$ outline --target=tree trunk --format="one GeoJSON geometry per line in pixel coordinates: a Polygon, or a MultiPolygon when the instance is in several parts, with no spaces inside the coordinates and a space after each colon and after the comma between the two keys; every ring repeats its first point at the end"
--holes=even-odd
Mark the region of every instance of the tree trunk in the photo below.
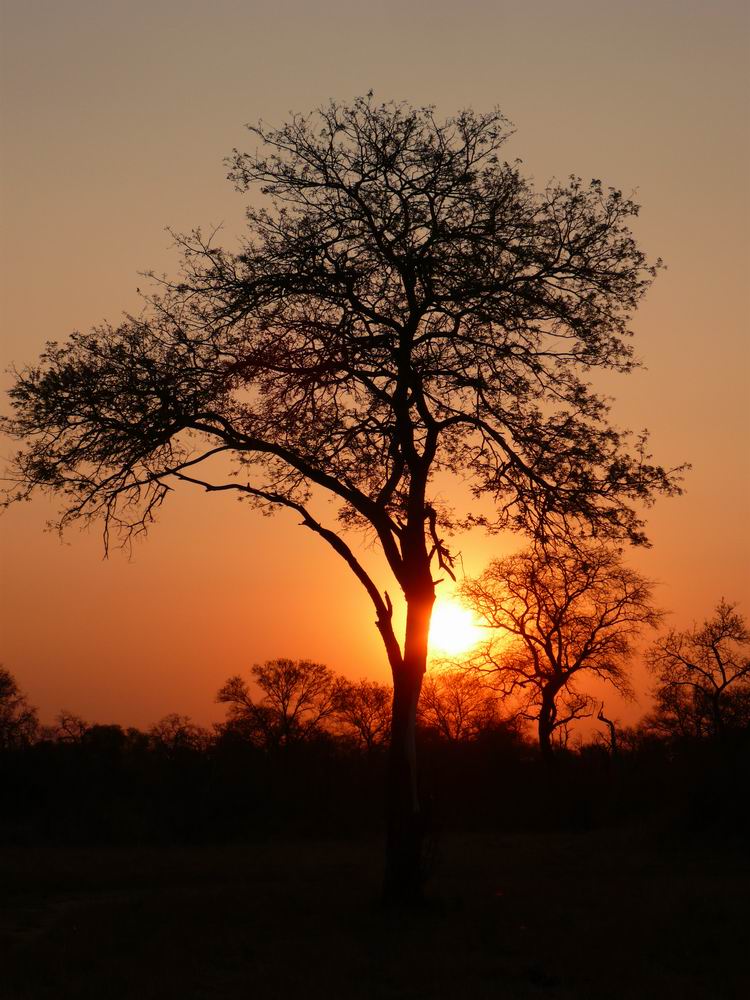
{"type": "Polygon", "coordinates": [[[393,671],[393,703],[386,792],[386,863],[383,890],[384,902],[393,905],[410,905],[422,900],[424,875],[423,850],[423,820],[419,803],[416,756],[416,714],[423,676],[426,668],[428,633],[435,590],[430,579],[430,586],[407,601],[406,635],[403,660],[393,671]]]}
{"type": "Polygon", "coordinates": [[[541,756],[547,770],[551,771],[554,760],[554,753],[551,739],[554,728],[555,715],[554,694],[544,690],[538,720],[538,736],[541,756]]]}

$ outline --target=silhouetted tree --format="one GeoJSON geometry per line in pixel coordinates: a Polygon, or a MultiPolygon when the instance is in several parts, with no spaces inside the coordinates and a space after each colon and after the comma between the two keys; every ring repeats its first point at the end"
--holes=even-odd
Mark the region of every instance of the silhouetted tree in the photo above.
{"type": "Polygon", "coordinates": [[[499,719],[497,696],[488,686],[485,679],[458,669],[431,670],[424,679],[419,707],[419,721],[426,727],[438,733],[442,738],[452,742],[459,742],[473,739],[499,719]]]}
{"type": "Polygon", "coordinates": [[[747,724],[750,705],[750,631],[743,616],[736,611],[737,606],[721,599],[712,617],[688,630],[671,630],[652,645],[647,654],[648,665],[657,678],[656,696],[657,710],[649,724],[658,731],[672,735],[691,736],[721,736],[728,726],[742,727],[747,724]]]}
{"type": "Polygon", "coordinates": [[[390,729],[391,713],[391,690],[383,684],[363,679],[353,683],[342,678],[339,686],[336,711],[336,718],[342,725],[345,733],[353,735],[358,744],[369,752],[387,743],[390,729]]]}
{"type": "Polygon", "coordinates": [[[210,733],[193,723],[190,717],[171,712],[152,726],[147,735],[150,747],[164,750],[169,753],[178,753],[184,750],[204,750],[210,742],[210,733]]]}
{"type": "Polygon", "coordinates": [[[61,743],[80,743],[84,738],[89,726],[85,720],[71,712],[63,710],[58,715],[53,726],[47,729],[48,737],[61,743]]]}
{"type": "Polygon", "coordinates": [[[467,522],[550,535],[576,527],[643,542],[643,524],[637,512],[657,494],[677,491],[674,475],[651,463],[643,442],[610,425],[606,402],[585,381],[596,368],[627,372],[634,367],[628,321],[654,274],[627,227],[638,207],[620,192],[574,178],[536,193],[515,164],[503,163],[498,153],[512,130],[501,114],[465,111],[441,123],[430,108],[375,103],[371,96],[292,118],[279,129],[250,128],[269,153],[233,153],[230,176],[242,192],[258,184],[271,206],[248,209],[249,236],[236,253],[195,231],[177,238],[184,251],[183,275],[151,298],[145,315],[49,345],[38,364],[20,373],[10,394],[16,413],[4,428],[27,443],[16,459],[17,500],[39,487],[65,498],[60,524],[102,517],[106,531],[142,532],[176,483],[189,483],[210,491],[235,491],[262,509],[288,508],[341,556],[370,595],[394,683],[388,788],[387,896],[406,899],[420,893],[420,822],[414,733],[435,589],[435,567],[452,572],[446,533],[467,522]],[[394,631],[391,596],[374,579],[346,537],[348,528],[366,528],[377,541],[407,606],[402,639],[394,631]],[[432,482],[436,473],[469,477],[476,493],[489,501],[460,519],[449,510],[432,482]],[[337,503],[339,525],[324,524],[310,503],[316,490],[337,503]],[[215,479],[226,466],[216,456],[234,460],[236,476],[215,479]]]}
{"type": "Polygon", "coordinates": [[[279,658],[251,668],[254,683],[262,690],[261,700],[254,701],[247,683],[239,676],[231,677],[217,694],[217,702],[229,705],[229,720],[248,734],[253,741],[265,746],[285,745],[305,739],[320,731],[322,723],[333,715],[339,704],[340,683],[331,670],[323,664],[310,661],[279,658]]]}
{"type": "Polygon", "coordinates": [[[642,722],[643,731],[662,739],[700,739],[710,735],[710,721],[708,717],[708,706],[706,700],[695,696],[693,691],[680,687],[665,687],[654,690],[654,710],[646,715],[642,722]]]}
{"type": "Polygon", "coordinates": [[[605,546],[581,545],[575,547],[531,548],[513,556],[492,562],[480,578],[463,582],[462,595],[479,619],[493,631],[490,639],[479,646],[468,663],[474,668],[492,673],[504,698],[518,698],[520,714],[537,722],[540,749],[546,760],[551,760],[553,734],[576,719],[591,714],[595,703],[574,685],[583,672],[607,681],[627,697],[631,690],[626,670],[636,636],[644,625],[657,626],[662,614],[652,606],[652,584],[622,564],[619,552],[605,546]]]}
{"type": "Polygon", "coordinates": [[[30,705],[26,696],[21,692],[14,677],[7,669],[0,665],[0,749],[11,749],[27,745],[35,740],[39,727],[36,709],[30,705]]]}

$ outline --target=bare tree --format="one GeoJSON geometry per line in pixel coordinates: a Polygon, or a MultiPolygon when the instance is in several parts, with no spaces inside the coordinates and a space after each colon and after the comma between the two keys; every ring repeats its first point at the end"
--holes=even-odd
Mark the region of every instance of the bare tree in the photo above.
{"type": "Polygon", "coordinates": [[[177,713],[170,713],[152,726],[147,735],[150,748],[160,748],[171,754],[186,750],[203,750],[208,746],[210,739],[209,732],[193,723],[190,717],[181,715],[177,713]]]}
{"type": "Polygon", "coordinates": [[[654,691],[654,710],[644,717],[642,727],[644,731],[661,739],[671,739],[676,737],[682,739],[702,739],[711,733],[711,722],[708,716],[706,700],[684,687],[661,687],[654,691]]]}
{"type": "Polygon", "coordinates": [[[675,474],[651,463],[643,436],[634,438],[610,424],[607,405],[587,381],[595,368],[627,372],[636,365],[628,337],[630,316],[655,274],[627,228],[638,207],[618,191],[574,178],[538,191],[498,154],[512,129],[501,114],[466,111],[440,122],[431,108],[376,103],[370,94],[348,105],[334,103],[309,116],[296,115],[278,129],[257,125],[250,132],[267,151],[232,154],[230,176],[242,192],[258,184],[270,207],[248,209],[249,236],[235,253],[197,231],[176,238],[183,251],[183,274],[150,298],[144,315],[48,346],[39,363],[19,373],[11,394],[16,416],[4,428],[26,442],[15,463],[16,500],[39,488],[62,496],[61,527],[75,519],[103,518],[106,542],[115,528],[127,537],[147,528],[164,500],[178,484],[237,493],[260,509],[290,509],[346,562],[369,596],[394,679],[387,804],[388,824],[386,895],[399,900],[420,894],[420,819],[416,777],[415,722],[438,572],[452,574],[447,534],[468,523],[552,535],[576,528],[643,542],[642,508],[658,494],[678,492],[675,474]],[[349,539],[354,528],[365,528],[377,542],[407,607],[404,635],[394,632],[391,595],[368,571],[349,539]],[[451,512],[432,482],[437,474],[468,477],[487,514],[451,512]],[[324,523],[312,502],[319,493],[335,501],[339,523],[324,523]],[[223,477],[221,457],[235,461],[235,476],[223,477]]]}
{"type": "Polygon", "coordinates": [[[217,701],[229,705],[229,717],[231,721],[245,727],[255,740],[263,745],[288,745],[302,740],[320,731],[322,723],[333,715],[338,708],[340,684],[330,669],[322,664],[310,661],[279,658],[251,668],[251,673],[255,683],[262,692],[261,700],[254,701],[247,683],[239,676],[231,677],[217,694],[217,701]]]}
{"type": "Polygon", "coordinates": [[[350,682],[342,679],[340,683],[336,713],[336,718],[343,726],[345,732],[352,735],[361,747],[371,752],[377,747],[387,744],[390,729],[391,713],[391,690],[385,685],[363,679],[356,682],[350,682]]]}
{"type": "Polygon", "coordinates": [[[459,742],[473,739],[494,722],[498,720],[498,709],[497,696],[483,678],[458,669],[441,669],[428,672],[423,684],[419,708],[419,721],[425,726],[439,733],[441,737],[451,742],[459,742]]]}
{"type": "Polygon", "coordinates": [[[53,726],[47,728],[48,737],[58,742],[65,743],[80,743],[91,726],[84,719],[66,710],[62,710],[58,715],[53,726]]]}
{"type": "Polygon", "coordinates": [[[477,648],[469,666],[492,674],[503,697],[518,699],[520,715],[536,721],[540,748],[547,762],[552,759],[553,733],[566,730],[570,722],[593,713],[594,701],[574,684],[584,673],[607,681],[627,697],[631,692],[626,666],[642,626],[656,627],[662,615],[652,605],[652,584],[622,564],[619,552],[603,545],[588,545],[531,549],[492,563],[479,579],[465,581],[461,593],[480,621],[491,630],[491,638],[477,648]]]}
{"type": "Polygon", "coordinates": [[[717,606],[712,617],[688,630],[671,630],[652,645],[647,654],[648,665],[657,678],[657,713],[650,723],[672,734],[721,737],[734,715],[743,718],[747,713],[745,702],[750,696],[750,631],[743,616],[736,611],[737,606],[722,599],[717,606]]]}
{"type": "Polygon", "coordinates": [[[20,689],[14,677],[7,669],[0,665],[0,749],[11,749],[23,746],[33,742],[39,729],[38,716],[35,708],[30,705],[26,696],[20,689]]]}

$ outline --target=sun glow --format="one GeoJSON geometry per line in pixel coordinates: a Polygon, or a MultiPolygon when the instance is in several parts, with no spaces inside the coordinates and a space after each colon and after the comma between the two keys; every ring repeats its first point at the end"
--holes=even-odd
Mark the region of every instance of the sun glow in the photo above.
{"type": "Polygon", "coordinates": [[[484,636],[471,611],[448,599],[439,599],[434,606],[429,635],[429,649],[432,654],[453,656],[466,652],[478,643],[484,636]]]}

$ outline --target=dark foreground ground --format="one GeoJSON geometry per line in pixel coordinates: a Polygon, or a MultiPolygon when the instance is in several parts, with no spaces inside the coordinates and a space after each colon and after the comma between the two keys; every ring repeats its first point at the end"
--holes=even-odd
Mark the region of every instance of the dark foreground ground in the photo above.
{"type": "Polygon", "coordinates": [[[749,854],[740,847],[707,840],[676,845],[664,836],[600,833],[574,835],[446,836],[438,848],[431,907],[419,912],[385,912],[376,903],[380,858],[378,843],[285,843],[250,846],[175,848],[5,848],[0,851],[0,994],[4,999],[127,998],[343,998],[569,998],[577,1000],[729,998],[750,996],[749,854]]]}

